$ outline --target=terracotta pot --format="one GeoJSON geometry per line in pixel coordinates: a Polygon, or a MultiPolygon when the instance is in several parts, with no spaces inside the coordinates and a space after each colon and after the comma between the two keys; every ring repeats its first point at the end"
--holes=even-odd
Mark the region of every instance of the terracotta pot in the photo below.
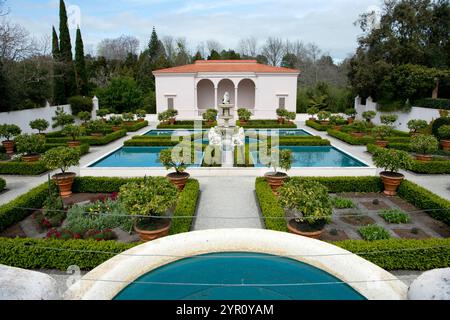
{"type": "Polygon", "coordinates": [[[140,122],[144,122],[146,120],[143,118],[141,118],[136,121],[140,122]]]}
{"type": "Polygon", "coordinates": [[[320,124],[324,126],[325,126],[329,125],[329,121],[320,121],[320,124]]]}
{"type": "Polygon", "coordinates": [[[441,145],[444,151],[450,151],[450,140],[441,140],[441,145]]]}
{"type": "Polygon", "coordinates": [[[171,226],[171,222],[169,219],[165,219],[167,220],[167,225],[159,229],[149,231],[140,229],[140,228],[135,225],[134,226],[134,230],[138,233],[141,240],[144,241],[151,241],[168,235],[171,226]]]}
{"type": "Polygon", "coordinates": [[[333,129],[337,131],[341,131],[342,127],[343,126],[333,126],[333,129]]]}
{"type": "Polygon", "coordinates": [[[133,121],[124,121],[124,125],[127,126],[131,126],[135,124],[135,122],[133,121]]]}
{"type": "Polygon", "coordinates": [[[351,118],[347,118],[347,122],[348,124],[352,124],[354,121],[354,119],[350,117],[351,118]]]}
{"type": "Polygon", "coordinates": [[[289,232],[295,234],[311,238],[315,239],[319,239],[324,230],[325,229],[317,230],[319,231],[307,232],[298,230],[295,226],[293,222],[294,222],[294,220],[290,220],[287,225],[289,232]]]}
{"type": "Polygon", "coordinates": [[[284,118],[279,118],[277,119],[278,123],[279,124],[284,124],[284,118]]]}
{"type": "Polygon", "coordinates": [[[243,125],[247,125],[248,123],[248,121],[239,119],[240,124],[243,125]]]}
{"type": "MultiPolygon", "coordinates": [[[[213,126],[214,125],[214,121],[207,121],[206,125],[207,123],[207,126],[213,126]]],[[[242,122],[241,123],[242,125],[242,122]]]]}
{"type": "Polygon", "coordinates": [[[420,161],[427,162],[431,161],[433,158],[433,156],[431,155],[416,155],[416,160],[420,161]]]}
{"type": "Polygon", "coordinates": [[[40,154],[32,154],[28,155],[22,156],[22,161],[26,162],[31,163],[39,161],[40,157],[41,157],[40,154]]]}
{"type": "Polygon", "coordinates": [[[15,141],[9,140],[7,141],[3,141],[2,144],[5,149],[7,154],[9,155],[14,154],[14,151],[15,141]]]}
{"type": "Polygon", "coordinates": [[[276,195],[278,195],[278,190],[284,183],[288,176],[287,174],[278,172],[275,176],[273,172],[270,172],[265,174],[265,178],[271,188],[273,193],[276,195]]]}
{"type": "Polygon", "coordinates": [[[80,141],[69,141],[68,140],[67,145],[72,148],[78,147],[82,144],[81,143],[80,141]]]}
{"type": "Polygon", "coordinates": [[[364,133],[360,132],[352,132],[351,135],[357,138],[361,138],[364,137],[364,133]]]}
{"type": "Polygon", "coordinates": [[[315,121],[317,120],[313,117],[309,118],[309,121],[315,121]]]}
{"type": "Polygon", "coordinates": [[[384,140],[378,140],[375,142],[375,146],[376,145],[379,147],[383,148],[387,147],[387,146],[389,142],[384,140]]]}
{"type": "Polygon", "coordinates": [[[118,126],[113,126],[112,129],[113,132],[116,132],[122,130],[122,127],[118,126]]]}
{"type": "Polygon", "coordinates": [[[104,136],[103,135],[102,133],[91,133],[91,136],[94,137],[100,138],[104,136]]]}
{"type": "Polygon", "coordinates": [[[397,190],[399,186],[404,179],[404,175],[399,173],[385,172],[381,172],[380,175],[382,181],[385,189],[383,193],[388,196],[394,196],[397,194],[397,190]]]}
{"type": "Polygon", "coordinates": [[[171,183],[173,184],[181,191],[183,190],[187,182],[190,177],[190,174],[185,172],[181,173],[178,173],[174,172],[176,173],[171,173],[166,176],[171,183]]]}
{"type": "Polygon", "coordinates": [[[169,121],[170,124],[173,125],[175,124],[176,120],[175,118],[170,118],[169,121]]]}
{"type": "Polygon", "coordinates": [[[52,177],[52,178],[59,188],[61,197],[64,198],[70,197],[72,194],[72,187],[74,179],[76,175],[75,173],[65,173],[63,174],[57,174],[52,177]]]}

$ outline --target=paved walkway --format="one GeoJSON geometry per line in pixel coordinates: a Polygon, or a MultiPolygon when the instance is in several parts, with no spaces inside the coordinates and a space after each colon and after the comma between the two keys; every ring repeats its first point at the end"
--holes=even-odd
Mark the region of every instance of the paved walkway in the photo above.
{"type": "Polygon", "coordinates": [[[255,177],[199,177],[201,192],[201,196],[196,219],[193,230],[199,230],[225,228],[263,228],[255,198],[254,189],[255,177]],[[243,217],[247,219],[239,219],[243,217]]]}
{"type": "MultiPolygon", "coordinates": [[[[450,175],[437,175],[417,174],[405,171],[401,171],[407,179],[435,193],[444,198],[450,200],[450,175]]],[[[372,156],[371,154],[367,152],[366,146],[353,146],[333,137],[329,136],[326,132],[322,132],[306,126],[303,122],[298,122],[298,127],[306,130],[315,135],[318,135],[326,139],[330,140],[331,144],[345,151],[371,165],[373,165],[372,156]]],[[[382,171],[380,168],[378,172],[382,171]]]]}

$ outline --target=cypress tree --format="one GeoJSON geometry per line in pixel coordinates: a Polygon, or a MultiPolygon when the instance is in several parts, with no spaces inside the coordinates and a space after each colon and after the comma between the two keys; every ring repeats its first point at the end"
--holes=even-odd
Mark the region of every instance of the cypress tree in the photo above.
{"type": "Polygon", "coordinates": [[[2,60],[0,58],[0,112],[2,112],[9,111],[11,106],[11,91],[7,77],[4,69],[2,60]]]}
{"type": "Polygon", "coordinates": [[[149,49],[148,53],[152,64],[157,60],[161,52],[160,43],[160,42],[157,35],[155,27],[153,27],[153,29],[148,47],[149,49]]]}
{"type": "Polygon", "coordinates": [[[88,94],[88,90],[87,83],[88,85],[86,66],[84,52],[84,46],[81,34],[80,28],[78,26],[76,36],[75,59],[75,65],[77,84],[77,89],[79,94],[85,96],[88,94]]]}
{"type": "Polygon", "coordinates": [[[59,44],[58,36],[54,27],[52,27],[52,44],[53,66],[53,94],[52,92],[53,98],[53,103],[60,105],[66,102],[65,95],[65,88],[63,75],[61,66],[62,66],[59,44]]]}
{"type": "Polygon", "coordinates": [[[200,52],[201,51],[197,51],[197,53],[195,55],[192,60],[195,62],[195,61],[199,60],[203,60],[203,58],[200,52]]]}
{"type": "Polygon", "coordinates": [[[67,14],[65,5],[64,0],[60,0],[60,43],[59,47],[61,59],[64,65],[63,71],[64,75],[65,97],[68,98],[76,94],[76,86],[75,71],[73,63],[72,49],[68,24],[67,14]]]}

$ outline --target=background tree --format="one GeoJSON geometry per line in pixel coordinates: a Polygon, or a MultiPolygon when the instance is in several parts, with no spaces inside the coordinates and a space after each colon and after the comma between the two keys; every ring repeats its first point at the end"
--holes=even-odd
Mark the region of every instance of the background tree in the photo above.
{"type": "Polygon", "coordinates": [[[59,38],[60,42],[59,46],[60,56],[62,64],[64,85],[65,87],[65,95],[66,99],[76,94],[77,89],[74,64],[73,63],[72,48],[68,23],[66,8],[64,0],[60,0],[60,17],[59,38]]]}
{"type": "Polygon", "coordinates": [[[78,93],[84,96],[88,95],[88,82],[87,75],[85,58],[84,53],[84,47],[81,32],[79,28],[77,28],[76,38],[75,59],[75,64],[78,93]]]}
{"type": "Polygon", "coordinates": [[[58,36],[54,27],[52,27],[52,45],[53,67],[52,90],[53,104],[60,105],[64,104],[66,99],[65,94],[65,89],[62,71],[62,63],[60,53],[58,36]]]}
{"type": "Polygon", "coordinates": [[[268,61],[270,65],[276,66],[280,65],[282,59],[284,54],[285,50],[282,39],[280,38],[269,37],[266,41],[266,42],[262,50],[263,55],[267,58],[268,61]]]}

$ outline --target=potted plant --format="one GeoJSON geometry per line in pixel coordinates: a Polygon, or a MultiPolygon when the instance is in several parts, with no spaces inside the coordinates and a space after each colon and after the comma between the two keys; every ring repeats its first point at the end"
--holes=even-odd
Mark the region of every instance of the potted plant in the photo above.
{"type": "Polygon", "coordinates": [[[62,146],[50,149],[43,155],[42,160],[46,165],[48,169],[52,170],[60,168],[61,172],[52,176],[52,178],[59,188],[61,197],[65,198],[69,197],[72,193],[72,185],[76,174],[72,172],[66,172],[72,166],[76,166],[79,164],[80,156],[79,150],[72,148],[62,146]]]}
{"type": "Polygon", "coordinates": [[[442,125],[438,130],[438,135],[440,139],[441,144],[444,151],[450,151],[450,125],[442,125]]]}
{"type": "Polygon", "coordinates": [[[342,123],[344,120],[344,118],[340,115],[331,115],[329,121],[330,119],[329,124],[332,125],[334,130],[341,131],[342,127],[342,123]]]}
{"type": "Polygon", "coordinates": [[[315,117],[314,117],[319,111],[320,110],[316,107],[311,107],[307,109],[308,116],[309,114],[310,116],[309,120],[312,121],[316,121],[315,117]]]}
{"type": "Polygon", "coordinates": [[[297,115],[296,112],[287,112],[286,117],[286,121],[287,119],[289,123],[292,124],[293,124],[295,120],[297,115]]]}
{"type": "Polygon", "coordinates": [[[242,125],[246,125],[250,119],[252,114],[251,113],[248,109],[244,108],[239,108],[237,111],[240,124],[242,125]]]}
{"type": "Polygon", "coordinates": [[[67,142],[68,146],[73,148],[81,145],[81,143],[78,139],[85,131],[85,129],[79,126],[73,125],[67,125],[62,129],[62,134],[65,136],[71,137],[73,139],[67,142]]]}
{"type": "Polygon", "coordinates": [[[208,109],[202,114],[202,118],[207,122],[205,123],[209,126],[212,126],[216,120],[218,112],[216,109],[208,109]]]}
{"type": "Polygon", "coordinates": [[[144,122],[145,120],[145,118],[147,114],[146,110],[140,109],[136,110],[135,112],[138,119],[137,121],[140,122],[144,122]]]}
{"type": "Polygon", "coordinates": [[[351,134],[355,137],[359,138],[364,137],[365,134],[367,129],[367,123],[363,121],[354,121],[351,125],[354,131],[351,134]]]}
{"type": "Polygon", "coordinates": [[[162,124],[168,124],[169,120],[169,116],[168,111],[163,111],[165,112],[158,113],[158,119],[161,123],[162,124]]]}
{"type": "Polygon", "coordinates": [[[275,170],[272,172],[268,172],[265,174],[265,178],[271,188],[273,193],[277,195],[278,194],[278,190],[284,183],[288,176],[286,173],[276,171],[278,167],[286,171],[287,171],[291,168],[293,159],[292,158],[292,150],[286,149],[279,151],[279,149],[272,149],[271,155],[266,164],[266,166],[270,168],[270,167],[275,170]]]}
{"type": "Polygon", "coordinates": [[[106,114],[107,116],[110,112],[109,109],[103,108],[104,109],[99,109],[97,112],[97,116],[101,118],[102,121],[107,121],[105,120],[106,114]]]}
{"type": "Polygon", "coordinates": [[[432,160],[432,154],[438,151],[439,147],[439,142],[434,136],[430,135],[418,135],[411,138],[411,149],[417,153],[416,159],[420,161],[425,161],[427,162],[432,160]]]}
{"type": "Polygon", "coordinates": [[[419,119],[413,119],[408,121],[407,125],[411,135],[415,135],[417,134],[421,131],[425,129],[428,125],[427,121],[419,119]]]}
{"type": "Polygon", "coordinates": [[[176,189],[170,182],[163,178],[157,177],[147,177],[141,182],[135,182],[126,184],[120,187],[119,200],[128,214],[135,217],[134,226],[134,230],[138,233],[141,240],[146,241],[150,241],[168,235],[172,220],[160,218],[172,207],[176,204],[178,194],[176,189]]]}
{"type": "Polygon", "coordinates": [[[133,113],[124,113],[123,112],[122,117],[124,121],[124,125],[126,126],[130,126],[134,124],[134,120],[135,116],[133,113]]]}
{"type": "Polygon", "coordinates": [[[373,128],[372,131],[373,134],[377,139],[375,143],[378,146],[384,148],[390,143],[386,140],[386,138],[391,135],[392,131],[392,127],[391,127],[387,125],[381,125],[373,128]]]}
{"type": "Polygon", "coordinates": [[[86,126],[88,121],[91,120],[91,119],[92,116],[90,112],[86,111],[82,111],[78,113],[77,117],[81,120],[83,121],[83,126],[86,126]]]}
{"type": "Polygon", "coordinates": [[[55,128],[59,127],[63,127],[67,125],[75,123],[75,120],[74,116],[65,112],[63,107],[58,107],[55,111],[55,115],[56,116],[52,117],[53,122],[52,127],[55,128]]]}
{"type": "Polygon", "coordinates": [[[322,110],[317,114],[318,118],[319,121],[321,125],[327,126],[329,123],[330,122],[329,119],[331,116],[331,112],[322,110]]]}
{"type": "Polygon", "coordinates": [[[388,126],[393,126],[396,121],[397,121],[398,117],[397,115],[392,114],[388,114],[386,115],[381,115],[380,118],[381,123],[388,126]]]}
{"type": "Polygon", "coordinates": [[[39,134],[44,134],[43,131],[47,130],[49,126],[49,122],[47,120],[43,119],[35,119],[37,120],[30,121],[30,123],[29,124],[32,129],[37,130],[39,134]]]}
{"type": "Polygon", "coordinates": [[[105,134],[104,133],[108,131],[109,127],[108,125],[101,120],[93,120],[88,123],[86,127],[87,132],[89,132],[91,136],[96,137],[101,137],[105,134]]]}
{"type": "Polygon", "coordinates": [[[173,125],[175,124],[176,120],[176,116],[178,115],[178,111],[174,109],[170,109],[172,110],[167,110],[167,116],[170,124],[173,125]]]}
{"type": "Polygon", "coordinates": [[[368,124],[371,123],[371,120],[374,119],[377,113],[376,112],[371,110],[372,111],[366,111],[362,113],[362,117],[365,119],[368,124]]]}
{"type": "Polygon", "coordinates": [[[176,171],[171,173],[166,176],[170,182],[176,186],[181,192],[184,188],[186,183],[190,177],[189,173],[185,172],[187,165],[191,162],[192,154],[184,154],[185,148],[179,147],[178,146],[171,149],[166,149],[161,152],[159,157],[160,161],[165,167],[168,170],[172,168],[176,171]]]}
{"type": "Polygon", "coordinates": [[[345,110],[345,114],[348,116],[347,120],[348,124],[352,124],[355,118],[356,114],[357,114],[356,109],[352,108],[349,108],[345,110]]]}
{"type": "Polygon", "coordinates": [[[122,129],[121,125],[123,124],[123,120],[121,116],[111,116],[108,121],[108,123],[112,125],[112,131],[115,132],[121,130],[123,130],[122,129]]]}
{"type": "Polygon", "coordinates": [[[18,153],[23,154],[21,159],[25,162],[37,162],[40,157],[40,153],[43,152],[46,140],[44,136],[39,134],[29,135],[31,134],[23,134],[16,137],[15,141],[17,146],[18,153]]]}
{"type": "Polygon", "coordinates": [[[4,125],[0,125],[0,137],[7,139],[3,141],[2,140],[2,144],[5,149],[7,154],[10,155],[14,154],[14,151],[15,141],[10,139],[20,134],[21,133],[21,129],[17,125],[11,124],[2,124],[4,125]]]}
{"type": "Polygon", "coordinates": [[[282,207],[292,212],[295,218],[288,221],[288,230],[292,233],[312,238],[318,239],[321,235],[326,224],[330,222],[333,210],[333,206],[332,201],[325,186],[316,181],[304,181],[297,179],[292,179],[279,188],[279,202],[282,207]]]}
{"type": "Polygon", "coordinates": [[[401,169],[407,170],[411,168],[412,164],[412,158],[407,152],[399,150],[393,149],[387,149],[379,148],[374,152],[373,159],[375,165],[379,168],[384,168],[384,171],[379,174],[384,185],[384,194],[390,196],[394,196],[397,194],[396,190],[403,180],[404,179],[404,175],[398,172],[401,169]]]}
{"type": "Polygon", "coordinates": [[[277,110],[276,108],[276,113],[278,117],[278,123],[280,124],[284,124],[286,116],[287,116],[287,112],[288,112],[286,109],[282,108],[278,108],[277,110]]]}

